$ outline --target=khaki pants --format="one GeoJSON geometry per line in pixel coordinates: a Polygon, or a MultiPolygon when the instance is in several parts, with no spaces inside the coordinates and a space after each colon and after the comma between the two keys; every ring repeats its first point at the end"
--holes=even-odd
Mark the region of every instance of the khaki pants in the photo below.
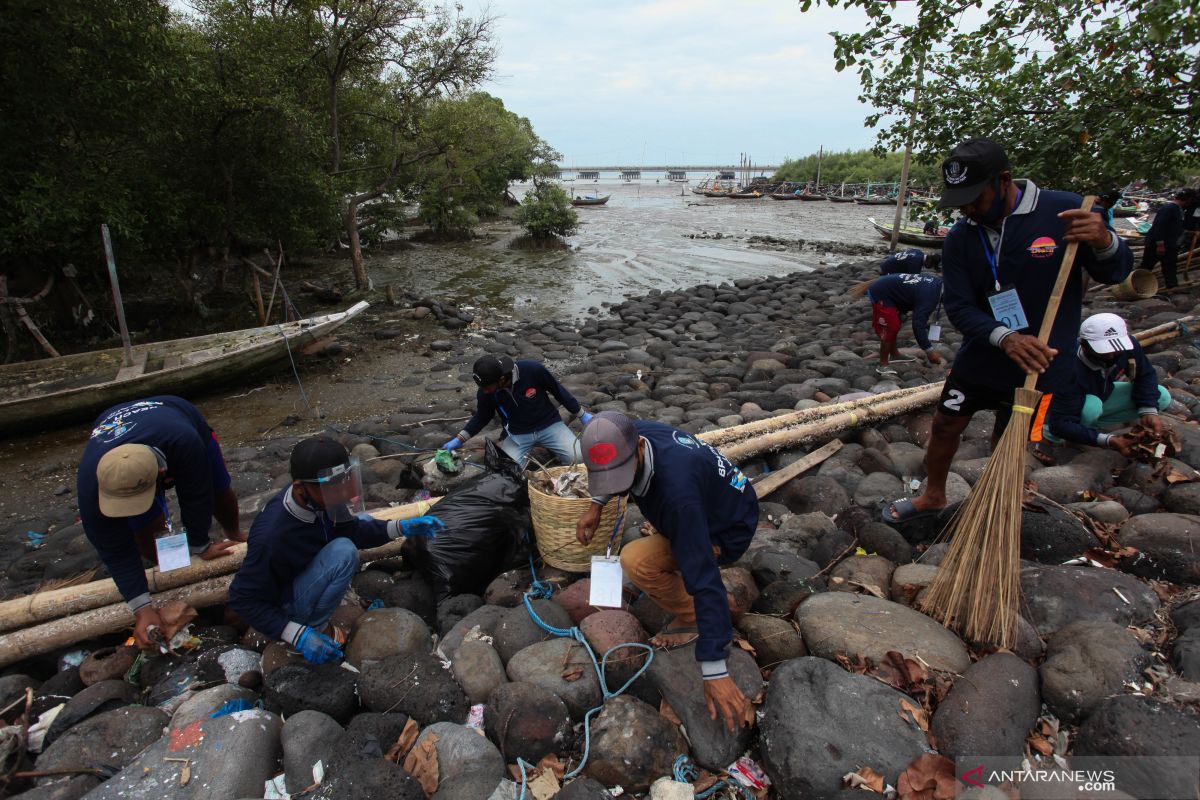
{"type": "MultiPolygon", "coordinates": [[[[623,545],[620,555],[621,566],[624,572],[637,587],[648,595],[665,611],[675,617],[681,617],[686,621],[694,620],[696,615],[693,599],[686,588],[668,539],[660,534],[654,534],[623,545]]],[[[713,546],[714,555],[720,556],[720,548],[713,546]]]]}

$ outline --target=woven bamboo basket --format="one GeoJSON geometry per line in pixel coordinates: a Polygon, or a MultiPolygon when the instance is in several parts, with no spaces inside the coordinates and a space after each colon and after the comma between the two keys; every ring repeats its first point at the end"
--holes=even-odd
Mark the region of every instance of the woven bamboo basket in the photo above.
{"type": "MultiPolygon", "coordinates": [[[[595,536],[586,547],[576,540],[576,522],[588,510],[591,500],[584,498],[565,498],[546,493],[536,487],[531,480],[529,487],[532,523],[538,548],[544,561],[551,566],[571,572],[590,572],[592,556],[605,554],[610,538],[627,501],[621,498],[613,498],[604,506],[595,536]]],[[[549,467],[543,471],[553,478],[570,471],[585,471],[583,466],[549,467]]],[[[619,532],[614,545],[614,553],[619,550],[621,537],[619,532]]]]}

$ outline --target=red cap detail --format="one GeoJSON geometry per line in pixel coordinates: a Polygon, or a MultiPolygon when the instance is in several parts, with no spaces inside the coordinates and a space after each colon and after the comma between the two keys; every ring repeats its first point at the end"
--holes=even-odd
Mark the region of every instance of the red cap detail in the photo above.
{"type": "Polygon", "coordinates": [[[590,448],[588,452],[589,459],[598,466],[603,466],[609,463],[615,459],[617,455],[617,448],[612,443],[598,443],[590,448]]]}
{"type": "Polygon", "coordinates": [[[526,398],[531,398],[535,397],[537,392],[536,388],[531,387],[526,390],[525,394],[526,398]]]}

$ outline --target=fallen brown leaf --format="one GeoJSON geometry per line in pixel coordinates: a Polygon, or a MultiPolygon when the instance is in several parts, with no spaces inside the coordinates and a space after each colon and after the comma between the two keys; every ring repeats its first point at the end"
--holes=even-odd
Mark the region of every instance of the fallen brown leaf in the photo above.
{"type": "Polygon", "coordinates": [[[162,630],[164,637],[168,642],[177,633],[193,621],[198,615],[197,610],[180,599],[163,604],[158,610],[163,623],[162,630]]]}
{"type": "Polygon", "coordinates": [[[550,770],[556,777],[561,782],[566,771],[566,765],[560,760],[556,754],[551,753],[545,756],[538,762],[537,767],[538,771],[545,770],[550,770]]]}
{"type": "Polygon", "coordinates": [[[578,667],[573,667],[566,670],[561,674],[563,679],[568,682],[573,682],[579,680],[583,674],[583,669],[578,667]]]}
{"type": "Polygon", "coordinates": [[[956,780],[953,762],[946,757],[926,752],[909,764],[899,778],[897,788],[899,800],[953,800],[956,793],[956,780]]]}
{"type": "Polygon", "coordinates": [[[746,639],[739,637],[735,637],[733,640],[736,645],[753,657],[757,658],[757,652],[753,647],[746,639]]]}
{"type": "Polygon", "coordinates": [[[883,795],[886,785],[883,775],[870,768],[864,766],[854,772],[848,774],[843,777],[843,785],[852,789],[859,789],[883,795]]]}
{"type": "Polygon", "coordinates": [[[911,719],[923,732],[928,732],[929,728],[929,721],[927,712],[922,708],[915,705],[905,698],[900,698],[900,705],[902,710],[898,713],[901,718],[907,720],[911,719]]]}
{"type": "Polygon", "coordinates": [[[1055,749],[1053,744],[1043,736],[1036,734],[1031,734],[1027,739],[1030,748],[1043,756],[1049,756],[1053,755],[1055,749]]]}
{"type": "Polygon", "coordinates": [[[398,764],[409,752],[419,736],[419,727],[415,721],[410,718],[406,722],[402,731],[397,740],[388,751],[384,758],[398,764]]]}
{"type": "Polygon", "coordinates": [[[672,724],[676,726],[681,726],[682,722],[670,704],[664,699],[660,701],[660,714],[672,724]]]}
{"type": "Polygon", "coordinates": [[[427,798],[431,797],[437,789],[439,781],[439,768],[436,747],[438,739],[436,734],[430,733],[413,748],[405,759],[403,766],[405,770],[418,780],[427,798]]]}

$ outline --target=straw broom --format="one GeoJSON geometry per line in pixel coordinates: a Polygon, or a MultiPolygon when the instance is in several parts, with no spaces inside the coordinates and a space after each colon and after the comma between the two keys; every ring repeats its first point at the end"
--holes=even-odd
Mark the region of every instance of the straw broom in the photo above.
{"type": "Polygon", "coordinates": [[[854,299],[859,299],[866,295],[871,285],[878,278],[872,278],[853,285],[847,292],[848,296],[854,299]]]}
{"type": "MultiPolygon", "coordinates": [[[[989,643],[1008,650],[1014,646],[1019,612],[1020,538],[1024,484],[1024,458],[1033,414],[1042,395],[1036,388],[1038,373],[1027,375],[1024,386],[1015,390],[1012,416],[983,473],[942,534],[949,537],[949,547],[921,605],[923,610],[972,641],[989,643]]],[[[1037,337],[1044,345],[1048,340],[1078,248],[1077,241],[1068,245],[1037,337]]],[[[1090,211],[1095,197],[1086,196],[1081,209],[1090,211]]]]}

